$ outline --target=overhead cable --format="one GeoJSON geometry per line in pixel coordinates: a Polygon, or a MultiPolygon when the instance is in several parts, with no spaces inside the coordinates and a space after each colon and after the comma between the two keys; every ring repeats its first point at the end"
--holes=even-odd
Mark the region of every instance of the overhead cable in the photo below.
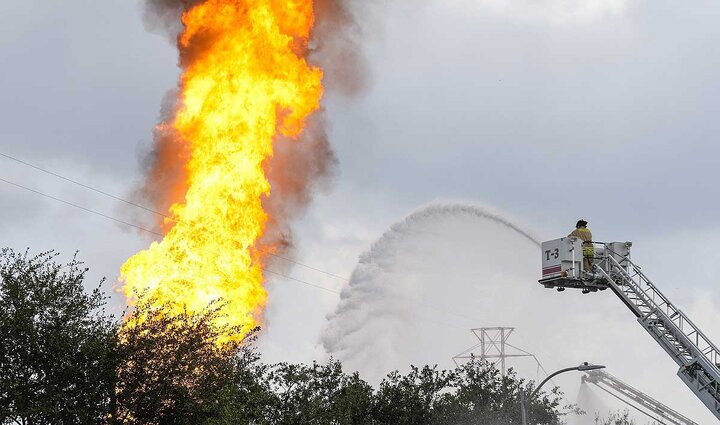
{"type": "Polygon", "coordinates": [[[69,178],[49,170],[37,166],[7,154],[0,152],[0,156],[7,158],[34,169],[66,181],[116,200],[127,204],[164,217],[174,221],[172,217],[144,206],[109,193],[69,178]]]}
{"type": "MultiPolygon", "coordinates": [[[[129,226],[148,233],[162,237],[163,235],[160,233],[108,215],[59,198],[33,189],[5,179],[0,177],[0,181],[5,183],[31,192],[36,194],[79,209],[116,222],[125,225],[129,226]]],[[[339,293],[339,292],[331,289],[295,278],[260,266],[263,271],[297,282],[333,293],[339,293]]]]}
{"type": "MultiPolygon", "coordinates": [[[[2,152],[0,152],[1,156],[52,176],[74,184],[86,189],[90,190],[110,198],[141,209],[165,218],[175,223],[179,223],[180,221],[168,215],[137,203],[112,194],[108,192],[83,183],[47,169],[43,168],[2,152]]],[[[348,278],[314,267],[281,255],[265,251],[265,253],[276,258],[319,272],[331,277],[345,281],[349,281],[348,278]]],[[[161,236],[163,235],[110,217],[106,217],[135,228],[161,236]]],[[[55,200],[69,204],[69,203],[59,199],[55,200]]],[[[43,195],[51,198],[51,196],[43,195]]]]}

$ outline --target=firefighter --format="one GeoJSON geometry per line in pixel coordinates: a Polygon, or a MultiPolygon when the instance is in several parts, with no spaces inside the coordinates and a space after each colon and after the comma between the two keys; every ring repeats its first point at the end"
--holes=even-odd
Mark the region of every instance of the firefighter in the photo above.
{"type": "Polygon", "coordinates": [[[576,237],[584,242],[582,243],[583,251],[583,270],[587,273],[592,272],[592,267],[594,255],[594,247],[592,243],[592,233],[587,227],[588,222],[583,219],[579,219],[576,225],[576,229],[571,232],[569,236],[572,237],[576,237]]]}

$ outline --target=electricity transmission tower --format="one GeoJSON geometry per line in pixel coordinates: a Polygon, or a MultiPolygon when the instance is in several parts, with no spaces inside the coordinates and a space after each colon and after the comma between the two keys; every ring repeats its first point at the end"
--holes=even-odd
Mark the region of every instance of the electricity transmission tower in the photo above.
{"type": "Polygon", "coordinates": [[[506,362],[508,358],[529,357],[534,359],[539,369],[545,370],[534,355],[507,342],[510,336],[514,332],[515,328],[509,327],[485,327],[471,329],[472,334],[480,341],[478,343],[453,357],[454,363],[458,366],[465,361],[474,358],[483,361],[487,361],[499,367],[503,376],[505,376],[507,367],[506,362]]]}

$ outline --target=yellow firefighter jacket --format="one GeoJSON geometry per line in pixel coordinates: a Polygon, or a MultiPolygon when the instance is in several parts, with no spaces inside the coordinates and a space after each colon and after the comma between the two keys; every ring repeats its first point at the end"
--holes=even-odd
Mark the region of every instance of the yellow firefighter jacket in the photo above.
{"type": "Polygon", "coordinates": [[[586,227],[582,227],[572,231],[569,236],[573,236],[578,238],[583,241],[583,256],[590,257],[594,256],[594,247],[591,242],[592,240],[592,234],[590,230],[586,227]]]}

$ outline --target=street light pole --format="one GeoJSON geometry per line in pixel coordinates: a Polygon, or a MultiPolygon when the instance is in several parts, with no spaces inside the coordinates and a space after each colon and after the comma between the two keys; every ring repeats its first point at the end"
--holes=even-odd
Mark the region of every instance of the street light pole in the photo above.
{"type": "Polygon", "coordinates": [[[520,395],[521,413],[522,425],[527,425],[527,420],[526,403],[531,403],[534,398],[539,392],[542,386],[554,377],[560,374],[571,371],[587,371],[605,368],[603,365],[595,365],[585,362],[579,366],[562,369],[553,373],[540,383],[537,388],[528,395],[526,400],[524,389],[520,388],[520,395]]]}

